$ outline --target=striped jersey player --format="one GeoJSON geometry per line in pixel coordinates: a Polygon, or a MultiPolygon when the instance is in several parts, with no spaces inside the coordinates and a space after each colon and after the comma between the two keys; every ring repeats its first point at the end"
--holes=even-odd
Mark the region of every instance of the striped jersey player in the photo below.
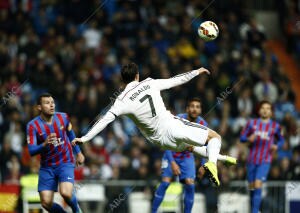
{"type": "MultiPolygon", "coordinates": [[[[210,72],[204,68],[197,69],[168,79],[156,79],[148,78],[143,81],[139,82],[138,66],[134,63],[130,63],[123,66],[121,70],[122,79],[126,86],[123,92],[117,98],[114,103],[105,115],[99,119],[86,135],[80,138],[76,138],[72,143],[74,144],[87,142],[93,138],[118,116],[125,115],[132,119],[142,133],[149,141],[162,147],[168,149],[175,151],[182,151],[191,145],[200,147],[208,143],[207,148],[209,161],[204,166],[210,175],[212,181],[218,186],[220,185],[218,177],[216,164],[218,155],[221,147],[221,139],[220,135],[206,127],[199,124],[192,123],[192,125],[185,121],[171,114],[166,108],[160,93],[161,91],[184,84],[200,74],[210,72]]],[[[196,147],[193,152],[197,152],[196,147]]]]}
{"type": "Polygon", "coordinates": [[[54,192],[58,190],[58,185],[61,195],[65,201],[72,209],[73,213],[81,212],[75,195],[73,192],[75,160],[73,153],[76,155],[76,164],[80,164],[84,162],[84,157],[79,147],[71,145],[71,141],[75,138],[75,133],[73,132],[71,123],[66,113],[55,112],[55,103],[53,97],[48,93],[43,93],[38,99],[37,107],[40,112],[40,115],[36,117],[27,124],[27,136],[28,148],[31,155],[35,155],[40,154],[41,158],[41,165],[39,173],[38,189],[42,206],[50,212],[65,212],[61,206],[53,201],[54,192]]]}
{"type": "Polygon", "coordinates": [[[255,136],[255,140],[252,143],[250,147],[250,151],[247,159],[247,163],[250,164],[259,165],[267,163],[268,164],[272,162],[272,148],[274,144],[281,148],[284,142],[284,139],[282,135],[280,126],[277,122],[270,119],[266,122],[259,118],[257,119],[252,119],[248,121],[246,126],[242,133],[240,138],[241,142],[246,142],[249,135],[255,136]]]}
{"type": "Polygon", "coordinates": [[[71,142],[75,137],[74,133],[67,114],[59,112],[55,112],[53,115],[53,119],[51,124],[46,123],[40,116],[38,116],[29,122],[27,126],[27,135],[28,145],[29,151],[31,155],[41,154],[41,167],[51,167],[60,165],[63,163],[69,163],[74,164],[75,160],[73,154],[73,148],[74,150],[74,154],[81,152],[79,146],[75,146],[72,148],[71,142]],[[49,146],[44,147],[43,143],[50,134],[55,134],[57,140],[53,140],[49,146]]]}
{"type": "Polygon", "coordinates": [[[239,140],[243,143],[249,143],[249,148],[250,150],[247,161],[247,177],[249,184],[250,193],[251,201],[251,210],[254,213],[260,212],[259,211],[261,200],[261,192],[262,182],[266,181],[267,176],[269,172],[271,161],[272,163],[272,154],[277,150],[281,148],[284,142],[284,139],[281,133],[281,129],[279,124],[271,119],[272,113],[272,106],[270,102],[266,101],[261,101],[259,108],[259,113],[260,117],[256,119],[252,119],[248,121],[246,126],[242,132],[239,140]]]}

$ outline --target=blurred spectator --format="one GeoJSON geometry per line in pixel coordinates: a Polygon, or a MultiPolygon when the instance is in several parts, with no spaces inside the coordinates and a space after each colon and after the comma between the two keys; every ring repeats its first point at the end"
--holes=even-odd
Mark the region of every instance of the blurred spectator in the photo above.
{"type": "Polygon", "coordinates": [[[11,144],[11,148],[14,152],[18,154],[18,156],[21,156],[22,148],[23,148],[23,144],[25,140],[25,136],[20,123],[15,123],[14,129],[6,133],[4,137],[4,140],[11,144]]]}
{"type": "Polygon", "coordinates": [[[97,22],[93,21],[89,24],[89,27],[83,32],[83,36],[85,40],[85,44],[88,49],[96,49],[100,47],[101,38],[102,36],[100,31],[97,27],[97,22]]]}
{"type": "Polygon", "coordinates": [[[262,70],[261,75],[261,81],[257,83],[256,84],[254,87],[254,93],[257,100],[260,101],[264,100],[268,100],[272,103],[276,103],[274,102],[277,101],[278,96],[278,92],[277,88],[275,84],[271,82],[270,75],[267,70],[262,70]]]}
{"type": "Polygon", "coordinates": [[[89,159],[98,163],[105,163],[105,164],[109,163],[109,155],[104,146],[104,139],[100,136],[96,136],[92,141],[92,145],[88,144],[86,148],[86,154],[89,159]]]}
{"type": "Polygon", "coordinates": [[[21,165],[19,161],[19,159],[16,155],[12,155],[11,157],[6,163],[8,169],[7,173],[4,174],[3,182],[4,184],[19,185],[19,183],[21,176],[20,169],[21,171],[21,165]]]}
{"type": "Polygon", "coordinates": [[[9,168],[8,164],[10,160],[12,157],[18,155],[12,150],[10,142],[11,141],[5,140],[2,146],[0,154],[0,164],[2,180],[2,182],[8,172],[9,168]]]}
{"type": "Polygon", "coordinates": [[[251,89],[247,87],[248,88],[244,88],[241,92],[241,95],[238,97],[237,104],[238,111],[242,114],[246,116],[248,116],[252,114],[253,110],[253,101],[251,99],[251,89]]]}
{"type": "Polygon", "coordinates": [[[280,162],[280,169],[281,179],[284,180],[288,180],[292,178],[292,174],[290,170],[290,162],[289,158],[285,157],[287,158],[283,158],[280,162]]]}

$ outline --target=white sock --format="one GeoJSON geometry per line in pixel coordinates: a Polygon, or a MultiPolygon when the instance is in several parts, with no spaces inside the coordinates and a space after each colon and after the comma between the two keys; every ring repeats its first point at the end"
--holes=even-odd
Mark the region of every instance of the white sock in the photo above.
{"type": "MultiPolygon", "coordinates": [[[[201,157],[206,157],[206,158],[208,157],[207,150],[207,146],[203,146],[199,147],[194,147],[193,152],[195,154],[201,157]]],[[[217,160],[224,161],[226,161],[227,157],[228,156],[219,154],[217,157],[217,160]]]]}
{"type": "Polygon", "coordinates": [[[220,151],[221,145],[221,141],[217,138],[212,138],[212,139],[208,141],[207,149],[208,157],[209,161],[210,161],[216,164],[218,156],[220,151]]]}

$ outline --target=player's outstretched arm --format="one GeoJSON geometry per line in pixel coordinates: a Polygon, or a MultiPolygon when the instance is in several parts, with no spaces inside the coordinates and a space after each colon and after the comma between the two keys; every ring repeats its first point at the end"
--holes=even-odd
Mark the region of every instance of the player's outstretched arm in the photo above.
{"type": "Polygon", "coordinates": [[[99,133],[110,123],[115,120],[115,115],[109,111],[106,114],[98,120],[88,132],[88,133],[80,138],[75,138],[72,142],[72,144],[73,146],[77,144],[84,143],[91,140],[93,138],[99,133]]]}
{"type": "Polygon", "coordinates": [[[210,74],[210,72],[206,69],[202,67],[201,68],[175,76],[171,78],[167,79],[159,79],[155,80],[156,82],[156,84],[159,89],[159,90],[163,90],[178,86],[182,84],[186,83],[195,77],[203,73],[210,74]]]}

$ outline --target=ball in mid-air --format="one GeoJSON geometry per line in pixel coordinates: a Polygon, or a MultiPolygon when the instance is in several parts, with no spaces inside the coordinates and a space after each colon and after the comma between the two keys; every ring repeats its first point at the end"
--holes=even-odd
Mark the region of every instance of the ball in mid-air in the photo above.
{"type": "Polygon", "coordinates": [[[214,22],[210,21],[206,21],[202,23],[201,23],[199,27],[198,28],[198,34],[202,40],[203,39],[205,41],[211,41],[217,38],[219,33],[219,31],[218,27],[214,22]]]}

